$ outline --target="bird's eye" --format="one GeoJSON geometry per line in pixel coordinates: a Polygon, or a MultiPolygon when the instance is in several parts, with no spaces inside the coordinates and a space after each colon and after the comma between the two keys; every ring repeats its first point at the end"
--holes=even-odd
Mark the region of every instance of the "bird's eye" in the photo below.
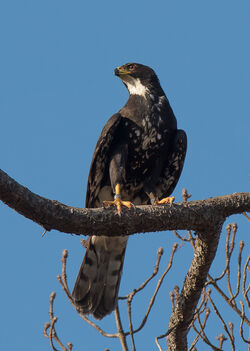
{"type": "Polygon", "coordinates": [[[134,70],[135,69],[135,65],[133,64],[132,64],[128,66],[129,70],[134,70]]]}

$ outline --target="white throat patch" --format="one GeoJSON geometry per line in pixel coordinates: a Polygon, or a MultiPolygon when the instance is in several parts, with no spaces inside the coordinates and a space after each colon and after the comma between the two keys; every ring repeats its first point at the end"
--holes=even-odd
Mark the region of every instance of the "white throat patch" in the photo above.
{"type": "Polygon", "coordinates": [[[135,78],[129,77],[130,79],[125,81],[126,84],[130,94],[133,95],[139,95],[145,97],[147,92],[149,92],[148,88],[142,84],[139,78],[133,79],[135,78]]]}

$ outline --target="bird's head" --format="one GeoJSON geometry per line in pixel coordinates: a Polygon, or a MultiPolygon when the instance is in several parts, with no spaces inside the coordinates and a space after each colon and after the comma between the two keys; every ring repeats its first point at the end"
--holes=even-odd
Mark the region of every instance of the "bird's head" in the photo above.
{"type": "Polygon", "coordinates": [[[140,95],[145,97],[146,93],[150,93],[151,90],[157,88],[161,89],[159,81],[154,71],[149,67],[141,64],[135,63],[128,63],[124,65],[119,67],[114,70],[115,75],[119,77],[125,85],[129,91],[130,95],[140,95]]]}

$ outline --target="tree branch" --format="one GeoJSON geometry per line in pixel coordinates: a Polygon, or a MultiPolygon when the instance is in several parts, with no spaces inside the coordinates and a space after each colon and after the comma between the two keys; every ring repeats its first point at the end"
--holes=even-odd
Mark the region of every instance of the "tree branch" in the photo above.
{"type": "Polygon", "coordinates": [[[169,324],[169,329],[175,327],[173,331],[169,334],[167,338],[169,349],[170,351],[179,350],[187,351],[187,341],[186,337],[189,325],[192,321],[197,304],[206,280],[207,275],[214,258],[217,248],[220,234],[223,223],[223,221],[210,231],[207,229],[206,231],[197,233],[198,234],[195,241],[195,247],[194,256],[190,267],[185,279],[178,304],[176,306],[171,316],[169,324]]]}
{"type": "Polygon", "coordinates": [[[250,193],[238,193],[197,201],[193,201],[160,206],[138,206],[130,210],[123,210],[122,215],[119,216],[116,209],[110,208],[83,209],[64,205],[54,200],[50,200],[33,193],[28,189],[19,184],[0,169],[0,199],[6,204],[24,216],[43,226],[46,231],[54,229],[66,233],[115,236],[120,235],[130,235],[136,233],[187,229],[196,231],[196,238],[194,242],[194,256],[184,282],[183,287],[172,313],[169,324],[169,330],[166,334],[169,350],[187,350],[187,333],[194,316],[196,306],[206,281],[207,275],[214,258],[217,248],[222,226],[226,218],[231,215],[250,211],[250,193]]]}
{"type": "Polygon", "coordinates": [[[105,235],[109,236],[120,235],[129,235],[141,232],[151,232],[169,230],[175,230],[188,229],[203,232],[210,231],[230,215],[250,211],[250,193],[236,193],[229,195],[212,198],[206,200],[194,201],[173,204],[170,206],[138,206],[134,209],[128,210],[123,210],[122,216],[118,216],[116,209],[112,208],[106,209],[102,208],[94,209],[79,208],[67,206],[55,200],[49,200],[34,193],[11,178],[4,172],[0,170],[0,199],[6,204],[24,216],[39,224],[48,231],[54,229],[66,233],[90,235],[105,235]]]}

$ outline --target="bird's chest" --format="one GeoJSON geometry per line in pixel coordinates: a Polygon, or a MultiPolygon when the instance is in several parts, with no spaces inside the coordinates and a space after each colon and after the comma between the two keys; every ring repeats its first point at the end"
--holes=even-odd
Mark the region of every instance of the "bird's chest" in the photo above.
{"type": "Polygon", "coordinates": [[[134,173],[135,174],[142,173],[146,173],[149,168],[154,167],[156,158],[159,154],[163,152],[167,138],[166,139],[167,128],[165,128],[164,123],[162,119],[159,114],[153,113],[149,113],[144,115],[143,115],[139,125],[135,123],[128,123],[127,128],[127,135],[129,148],[128,149],[128,161],[129,169],[127,170],[132,177],[134,173]]]}

